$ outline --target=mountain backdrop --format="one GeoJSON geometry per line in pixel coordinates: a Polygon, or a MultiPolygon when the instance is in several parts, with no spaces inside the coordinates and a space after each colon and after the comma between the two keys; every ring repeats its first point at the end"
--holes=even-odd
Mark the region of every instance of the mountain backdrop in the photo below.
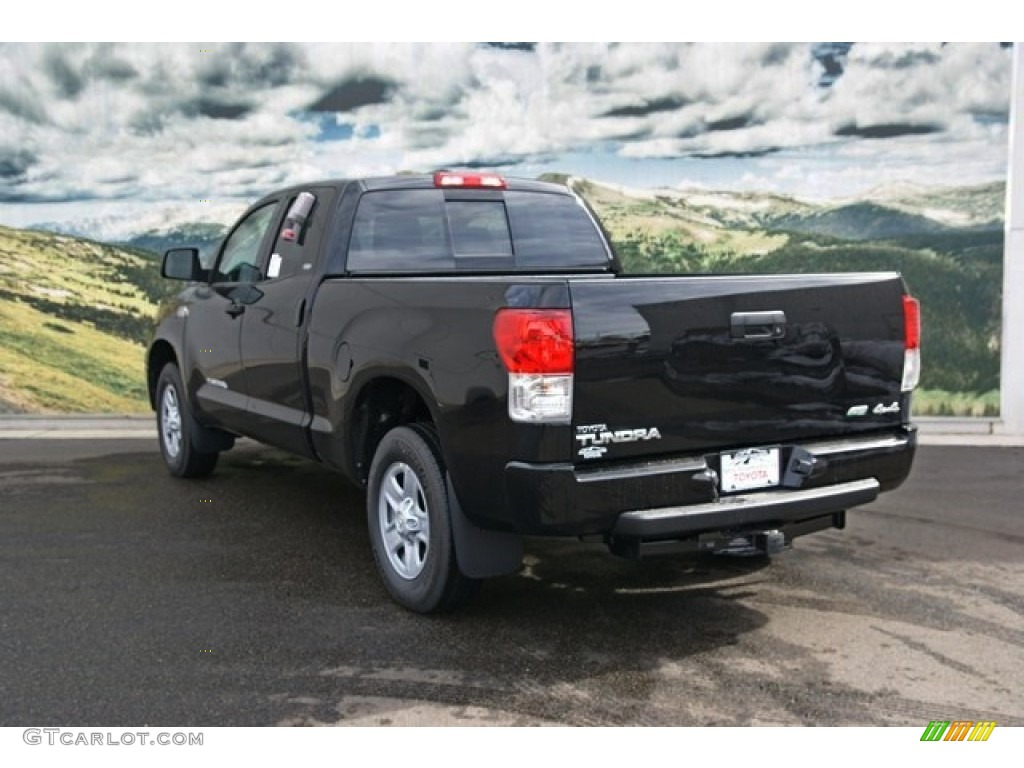
{"type": "Polygon", "coordinates": [[[161,290],[152,254],[186,242],[200,246],[208,260],[223,231],[247,203],[276,188],[331,177],[367,177],[450,168],[490,169],[517,178],[562,178],[588,197],[605,220],[627,271],[660,273],[900,269],[924,305],[924,385],[914,402],[921,412],[992,414],[998,406],[1001,258],[1015,44],[990,42],[598,43],[468,41],[457,43],[44,43],[0,43],[0,223],[2,232],[0,407],[25,410],[142,408],[139,369],[145,332],[161,290]]]}
{"type": "MultiPolygon", "coordinates": [[[[1004,184],[998,183],[960,188],[930,189],[905,185],[873,190],[862,199],[817,203],[775,194],[690,189],[630,189],[565,175],[547,174],[546,179],[567,183],[593,205],[608,230],[625,270],[634,273],[724,273],[901,270],[912,292],[923,301],[924,370],[919,412],[993,414],[997,406],[1002,266],[1004,184]]],[[[231,221],[190,220],[188,208],[180,208],[134,228],[124,221],[98,219],[43,225],[59,231],[0,229],[0,412],[129,412],[146,410],[143,353],[160,299],[173,286],[158,278],[158,253],[175,245],[196,244],[210,254],[231,221]],[[118,237],[119,243],[97,242],[103,235],[118,237]]]]}

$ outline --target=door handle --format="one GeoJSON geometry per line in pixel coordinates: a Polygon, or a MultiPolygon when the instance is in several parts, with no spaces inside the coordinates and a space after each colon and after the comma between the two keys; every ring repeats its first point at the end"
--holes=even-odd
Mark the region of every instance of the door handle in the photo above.
{"type": "Polygon", "coordinates": [[[242,314],[245,310],[245,306],[236,302],[232,302],[224,311],[233,318],[235,318],[242,314]]]}
{"type": "Polygon", "coordinates": [[[786,317],[784,311],[762,311],[760,312],[735,312],[730,315],[730,334],[731,338],[754,339],[780,339],[784,337],[786,332],[786,317]]]}

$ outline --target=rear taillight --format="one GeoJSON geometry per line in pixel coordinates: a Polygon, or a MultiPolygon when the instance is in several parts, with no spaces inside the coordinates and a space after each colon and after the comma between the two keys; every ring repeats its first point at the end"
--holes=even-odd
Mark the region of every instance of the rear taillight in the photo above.
{"type": "Polygon", "coordinates": [[[574,363],[574,342],[571,310],[510,309],[499,310],[494,319],[493,333],[497,350],[509,376],[508,413],[512,421],[538,423],[569,423],[571,418],[574,363]]]}
{"type": "Polygon", "coordinates": [[[901,390],[905,392],[911,391],[918,385],[921,370],[920,347],[921,324],[920,319],[920,304],[918,300],[908,295],[903,295],[905,354],[901,390]]]}

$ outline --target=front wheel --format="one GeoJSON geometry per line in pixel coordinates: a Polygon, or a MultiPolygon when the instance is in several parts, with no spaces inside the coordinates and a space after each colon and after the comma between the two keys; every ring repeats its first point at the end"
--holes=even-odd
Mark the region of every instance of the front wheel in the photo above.
{"type": "Polygon", "coordinates": [[[370,539],[378,570],[392,598],[401,605],[413,611],[424,614],[451,611],[469,599],[478,584],[477,580],[467,578],[458,569],[453,541],[449,502],[440,450],[432,428],[421,425],[393,428],[380,442],[371,465],[367,498],[367,511],[370,539]]]}
{"type": "Polygon", "coordinates": [[[160,447],[165,464],[172,475],[189,478],[205,477],[212,473],[217,463],[219,452],[198,451],[194,445],[201,427],[194,421],[186,399],[178,367],[172,363],[167,363],[160,373],[157,389],[157,422],[160,447]]]}

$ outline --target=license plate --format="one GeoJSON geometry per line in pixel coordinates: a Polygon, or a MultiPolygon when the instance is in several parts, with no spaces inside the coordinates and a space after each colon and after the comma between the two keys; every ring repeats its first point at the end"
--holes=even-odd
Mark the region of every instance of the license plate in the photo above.
{"type": "Polygon", "coordinates": [[[734,452],[721,454],[720,461],[721,490],[725,493],[778,486],[780,477],[780,452],[778,448],[752,448],[734,452]]]}

